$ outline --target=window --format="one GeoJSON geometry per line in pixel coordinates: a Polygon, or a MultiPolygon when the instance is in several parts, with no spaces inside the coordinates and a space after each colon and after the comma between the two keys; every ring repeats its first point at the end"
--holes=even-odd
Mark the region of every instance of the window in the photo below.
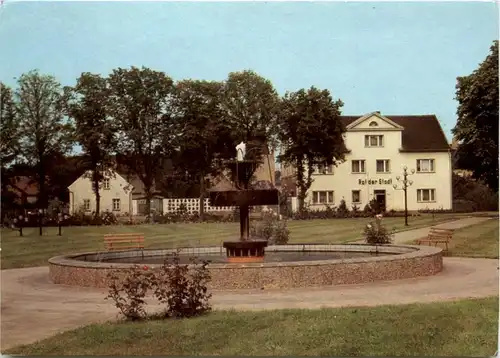
{"type": "Polygon", "coordinates": [[[365,135],[365,147],[382,147],[383,145],[383,135],[365,135]]]}
{"type": "Polygon", "coordinates": [[[110,189],[110,182],[108,178],[104,178],[106,179],[103,179],[103,186],[102,184],[103,189],[108,190],[110,189]]]}
{"type": "Polygon", "coordinates": [[[417,172],[421,172],[419,173],[426,172],[434,172],[435,170],[435,163],[434,159],[419,159],[418,158],[416,168],[417,166],[417,172]]]}
{"type": "Polygon", "coordinates": [[[314,191],[312,192],[313,196],[313,204],[333,204],[334,200],[334,192],[332,191],[314,191]]]}
{"type": "Polygon", "coordinates": [[[361,201],[360,196],[360,192],[361,194],[360,190],[353,190],[352,193],[352,203],[360,203],[361,201]]]}
{"type": "Polygon", "coordinates": [[[373,121],[369,123],[369,127],[378,127],[378,123],[374,121],[373,121]]]}
{"type": "Polygon", "coordinates": [[[390,171],[390,167],[389,160],[376,160],[376,172],[379,173],[389,173],[390,171]]]}
{"type": "Polygon", "coordinates": [[[365,160],[352,160],[352,169],[351,167],[352,173],[365,173],[365,160]]]}
{"type": "Polygon", "coordinates": [[[113,211],[120,211],[120,199],[112,199],[113,211]]]}
{"type": "Polygon", "coordinates": [[[84,199],[83,202],[83,209],[86,211],[90,211],[90,199],[84,199]]]}
{"type": "Polygon", "coordinates": [[[326,165],[328,166],[322,165],[318,165],[314,166],[314,174],[333,174],[333,165],[326,165]]]}
{"type": "Polygon", "coordinates": [[[417,202],[434,202],[435,200],[435,189],[418,189],[417,192],[417,202]]]}

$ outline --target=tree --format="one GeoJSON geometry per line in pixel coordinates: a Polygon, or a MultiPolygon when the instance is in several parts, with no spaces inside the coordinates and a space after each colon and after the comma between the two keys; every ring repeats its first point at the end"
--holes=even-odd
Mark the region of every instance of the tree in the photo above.
{"type": "Polygon", "coordinates": [[[16,115],[15,105],[13,99],[12,90],[7,86],[0,82],[0,121],[1,125],[0,138],[0,158],[2,169],[14,161],[18,157],[20,148],[19,147],[20,132],[18,122],[18,118],[16,115]]]}
{"type": "Polygon", "coordinates": [[[12,170],[9,170],[9,166],[18,158],[19,152],[19,138],[20,134],[15,107],[13,100],[12,90],[7,86],[0,82],[0,122],[1,126],[0,135],[0,165],[1,171],[2,213],[2,217],[7,209],[13,207],[15,197],[8,189],[11,180],[13,176],[12,170]]]}
{"type": "Polygon", "coordinates": [[[200,195],[199,212],[202,219],[204,214],[205,182],[208,175],[215,177],[223,170],[223,161],[235,156],[233,142],[228,129],[224,126],[220,104],[223,87],[223,83],[211,81],[202,81],[187,80],[176,83],[174,101],[176,112],[176,126],[179,132],[179,149],[175,164],[181,174],[186,173],[188,178],[192,178],[200,185],[200,195]]]}
{"type": "Polygon", "coordinates": [[[457,164],[459,168],[472,171],[474,178],[484,180],[494,191],[498,192],[499,169],[498,162],[499,104],[499,91],[498,40],[490,47],[490,53],[475,71],[470,75],[457,78],[456,93],[456,98],[459,104],[457,112],[458,116],[457,124],[452,131],[458,143],[457,154],[457,164]]]}
{"type": "Polygon", "coordinates": [[[343,135],[345,128],[339,117],[341,108],[344,104],[339,100],[334,102],[328,90],[320,90],[312,86],[308,91],[302,89],[296,92],[287,93],[283,99],[279,134],[282,151],[279,160],[296,168],[299,207],[301,213],[304,209],[304,203],[307,193],[313,181],[312,177],[314,166],[319,165],[336,165],[343,161],[347,150],[344,144],[343,135]]]}
{"type": "Polygon", "coordinates": [[[171,157],[177,138],[176,130],[173,126],[173,112],[172,103],[173,81],[162,72],[152,70],[144,67],[140,69],[135,67],[128,69],[116,68],[108,78],[109,90],[108,112],[112,119],[117,130],[117,151],[131,173],[137,176],[143,182],[146,201],[146,213],[149,217],[154,184],[154,179],[161,169],[161,165],[165,157],[171,157]]]}
{"type": "Polygon", "coordinates": [[[37,180],[39,187],[38,206],[46,209],[47,201],[47,169],[50,165],[52,156],[58,153],[68,153],[74,143],[71,124],[64,120],[64,110],[66,99],[63,91],[60,85],[53,76],[40,74],[37,70],[33,70],[20,76],[18,80],[18,87],[15,93],[17,112],[19,116],[19,127],[21,132],[20,149],[22,159],[35,167],[37,180]]]}
{"type": "MultiPolygon", "coordinates": [[[[252,71],[245,71],[230,73],[223,89],[222,107],[224,123],[230,130],[234,139],[235,144],[241,141],[248,143],[259,139],[272,147],[276,147],[277,137],[277,122],[279,111],[279,97],[271,82],[252,71]]],[[[261,159],[262,154],[261,147],[256,147],[254,152],[250,152],[247,145],[247,156],[253,156],[257,159],[261,159]]]]}
{"type": "Polygon", "coordinates": [[[100,213],[100,184],[104,177],[112,175],[114,166],[113,154],[116,144],[113,125],[106,112],[106,103],[108,96],[107,80],[96,74],[86,73],[82,73],[75,87],[66,87],[69,99],[67,108],[68,116],[74,119],[75,125],[75,139],[81,146],[84,154],[82,160],[84,165],[89,167],[91,173],[90,177],[94,194],[96,199],[95,217],[98,217],[100,213]]]}

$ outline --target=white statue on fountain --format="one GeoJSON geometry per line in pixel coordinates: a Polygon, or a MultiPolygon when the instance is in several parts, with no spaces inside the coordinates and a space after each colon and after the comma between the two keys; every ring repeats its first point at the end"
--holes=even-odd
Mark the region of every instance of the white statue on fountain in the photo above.
{"type": "Polygon", "coordinates": [[[246,145],[242,140],[236,147],[237,156],[236,157],[237,161],[243,161],[245,157],[246,153],[246,145]]]}

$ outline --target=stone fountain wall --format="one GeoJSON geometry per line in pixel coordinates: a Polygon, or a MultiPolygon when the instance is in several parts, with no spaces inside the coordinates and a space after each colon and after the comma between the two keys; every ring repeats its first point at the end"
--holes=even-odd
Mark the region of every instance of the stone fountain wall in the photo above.
{"type": "MultiPolygon", "coordinates": [[[[360,284],[388,280],[406,279],[432,275],[439,273],[443,269],[442,249],[428,246],[402,246],[336,245],[315,245],[314,250],[329,251],[342,251],[371,252],[375,250],[382,255],[333,260],[267,263],[227,264],[212,264],[208,266],[212,276],[210,288],[216,290],[247,289],[275,289],[298,288],[352,284],[360,284]],[[383,255],[385,252],[393,255],[383,255]]],[[[49,260],[49,276],[53,283],[90,287],[107,287],[107,274],[113,270],[124,272],[134,264],[110,263],[83,260],[95,259],[97,255],[112,257],[129,257],[133,255],[148,255],[152,256],[165,255],[173,250],[145,250],[131,252],[91,253],[56,257],[49,260]]],[[[266,251],[279,249],[284,251],[306,249],[308,245],[270,246],[266,251]]],[[[199,248],[207,253],[220,251],[219,246],[209,248],[199,248]]],[[[159,265],[148,265],[147,269],[155,269],[159,265]]]]}

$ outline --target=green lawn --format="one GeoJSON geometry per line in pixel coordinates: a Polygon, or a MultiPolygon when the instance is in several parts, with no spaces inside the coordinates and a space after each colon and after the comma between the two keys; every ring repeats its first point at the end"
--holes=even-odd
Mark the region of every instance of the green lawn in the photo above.
{"type": "Polygon", "coordinates": [[[453,236],[450,247],[451,256],[479,257],[490,258],[499,258],[499,221],[494,219],[482,223],[461,229],[456,231],[453,236]]]}
{"type": "MultiPolygon", "coordinates": [[[[494,258],[499,258],[499,221],[495,219],[492,219],[487,221],[460,229],[455,231],[452,239],[448,245],[449,249],[448,255],[458,257],[494,258]]],[[[414,240],[412,240],[407,242],[407,244],[414,244],[414,240]]],[[[437,244],[442,246],[442,244],[437,244]]]]}
{"type": "Polygon", "coordinates": [[[92,325],[63,333],[31,345],[14,348],[4,354],[39,355],[226,355],[242,356],[246,355],[315,356],[491,356],[495,353],[497,345],[498,297],[442,303],[390,306],[382,306],[374,308],[352,308],[309,310],[284,310],[253,312],[215,312],[205,316],[192,319],[130,323],[126,322],[92,325]]]}
{"type": "MultiPolygon", "coordinates": [[[[110,233],[127,233],[132,232],[143,233],[146,238],[146,247],[151,248],[205,245],[218,245],[225,240],[238,238],[239,224],[235,223],[190,223],[183,224],[86,227],[71,227],[63,228],[63,236],[57,236],[57,228],[46,228],[42,237],[38,237],[38,228],[27,228],[23,230],[25,236],[19,237],[19,232],[8,229],[2,229],[2,252],[1,268],[6,269],[47,265],[47,260],[53,256],[86,251],[103,250],[103,235],[110,233]]],[[[290,221],[289,226],[291,233],[290,242],[305,243],[309,242],[328,243],[341,243],[359,240],[365,224],[373,219],[367,218],[316,220],[304,221],[290,221]]],[[[387,227],[400,231],[428,226],[460,217],[456,214],[441,214],[439,215],[424,215],[409,218],[410,227],[404,227],[404,218],[385,218],[384,222],[387,227]]]]}

